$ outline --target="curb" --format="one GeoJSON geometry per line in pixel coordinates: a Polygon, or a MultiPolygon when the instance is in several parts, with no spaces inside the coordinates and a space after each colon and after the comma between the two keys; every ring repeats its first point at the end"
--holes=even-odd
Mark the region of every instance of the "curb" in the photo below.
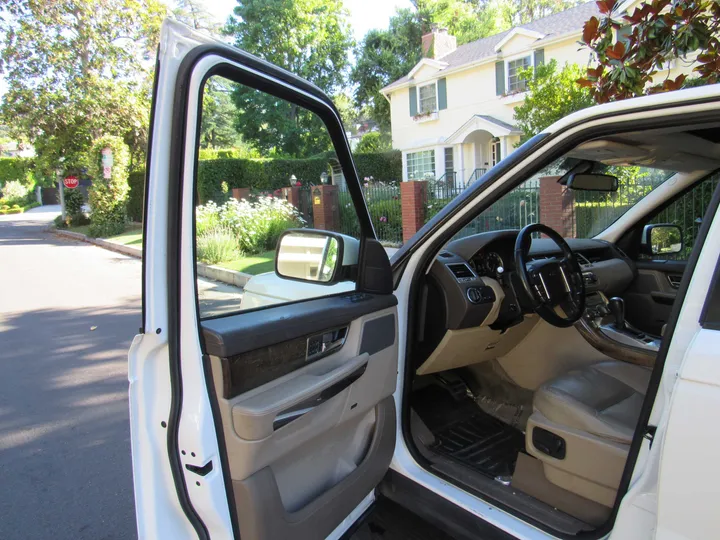
{"type": "MultiPolygon", "coordinates": [[[[253,275],[199,262],[197,264],[197,273],[201,276],[213,280],[222,282],[243,289],[253,275]]],[[[96,245],[105,249],[127,255],[135,258],[142,259],[142,249],[139,248],[116,243],[101,239],[91,238],[81,233],[55,229],[51,229],[56,235],[87,243],[96,245]]]]}

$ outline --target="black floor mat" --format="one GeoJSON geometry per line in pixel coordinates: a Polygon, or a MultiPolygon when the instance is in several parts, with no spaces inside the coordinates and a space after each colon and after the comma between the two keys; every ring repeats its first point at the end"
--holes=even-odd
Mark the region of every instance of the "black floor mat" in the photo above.
{"type": "Polygon", "coordinates": [[[490,477],[509,476],[513,473],[518,453],[524,449],[524,435],[520,431],[505,424],[484,412],[470,399],[454,400],[450,394],[439,386],[432,385],[413,393],[412,406],[436,438],[436,442],[428,449],[458,461],[490,477]]]}

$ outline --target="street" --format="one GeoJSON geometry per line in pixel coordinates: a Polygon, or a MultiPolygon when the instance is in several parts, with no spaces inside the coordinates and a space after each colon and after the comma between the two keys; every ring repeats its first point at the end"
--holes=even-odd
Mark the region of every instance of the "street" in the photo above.
{"type": "MultiPolygon", "coordinates": [[[[3,540],[32,538],[75,539],[128,539],[136,537],[127,400],[127,350],[141,323],[141,261],[87,244],[61,238],[45,230],[55,214],[43,207],[20,216],[0,216],[0,365],[2,369],[0,387],[0,536],[3,540]]],[[[201,296],[210,309],[236,303],[240,289],[201,279],[201,296]]]]}
{"type": "Polygon", "coordinates": [[[127,539],[136,537],[133,495],[127,393],[127,349],[140,324],[141,265],[138,261],[88,245],[62,240],[45,231],[48,215],[29,213],[23,216],[5,216],[0,223],[0,363],[3,372],[0,381],[0,477],[3,485],[0,494],[0,538],[127,539]]]}

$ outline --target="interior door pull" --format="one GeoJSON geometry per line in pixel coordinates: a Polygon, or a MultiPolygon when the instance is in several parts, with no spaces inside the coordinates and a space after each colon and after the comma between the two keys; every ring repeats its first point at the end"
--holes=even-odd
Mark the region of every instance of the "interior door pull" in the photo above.
{"type": "Polygon", "coordinates": [[[311,411],[318,406],[333,398],[361,377],[364,373],[367,367],[367,363],[365,363],[348,375],[334,384],[289,409],[283,411],[276,416],[273,422],[273,430],[277,430],[311,411]]]}

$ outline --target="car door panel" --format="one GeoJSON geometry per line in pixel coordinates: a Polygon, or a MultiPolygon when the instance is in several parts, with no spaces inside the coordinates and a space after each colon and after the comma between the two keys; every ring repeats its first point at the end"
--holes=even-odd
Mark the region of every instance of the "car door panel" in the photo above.
{"type": "Polygon", "coordinates": [[[626,317],[629,322],[639,329],[654,335],[660,336],[664,325],[667,324],[676,295],[677,288],[686,266],[685,261],[638,261],[636,265],[637,269],[637,276],[623,295],[625,301],[626,317]]]}
{"type": "MultiPolygon", "coordinates": [[[[345,322],[337,319],[325,327],[330,331],[345,323],[348,331],[341,347],[314,361],[306,362],[307,342],[319,333],[317,325],[300,320],[286,321],[285,325],[312,328],[311,334],[230,357],[209,356],[220,415],[241,534],[251,538],[319,538],[331,532],[338,524],[338,516],[347,515],[375,486],[386,472],[394,451],[395,428],[394,387],[397,368],[396,307],[392,306],[345,322]],[[248,371],[233,368],[232,359],[260,366],[266,361],[280,365],[293,356],[302,358],[304,365],[249,389],[228,381],[248,371]],[[276,421],[289,411],[300,412],[287,422],[276,421]],[[389,330],[377,332],[381,325],[389,330]]],[[[215,320],[203,323],[205,335],[227,344],[215,320]]]]}
{"type": "MultiPolygon", "coordinates": [[[[173,520],[182,521],[201,538],[323,538],[342,524],[349,514],[368,498],[389,467],[395,444],[396,420],[393,396],[397,373],[397,301],[392,292],[392,277],[385,250],[377,243],[339,114],[327,96],[314,86],[285,71],[168,20],[161,31],[157,95],[153,105],[153,131],[167,136],[152,138],[146,221],[149,229],[144,243],[146,324],[163,357],[144,357],[132,373],[141,373],[148,361],[165,362],[169,369],[156,377],[156,386],[163,389],[156,401],[168,396],[168,411],[141,411],[148,422],[133,431],[134,443],[152,433],[154,454],[165,454],[173,482],[163,484],[163,492],[173,504],[173,520]],[[301,107],[320,118],[320,129],[326,129],[342,169],[358,220],[359,259],[351,271],[359,290],[300,302],[274,305],[204,321],[197,276],[196,215],[198,171],[198,142],[205,82],[217,73],[245,87],[301,107]],[[320,354],[308,346],[320,335],[320,354]]],[[[162,537],[152,520],[145,520],[144,536],[162,537]]],[[[236,298],[225,300],[225,311],[242,308],[236,298]]],[[[136,469],[135,486],[142,486],[145,470],[136,469]]],[[[319,285],[318,296],[334,292],[319,285]]]]}

